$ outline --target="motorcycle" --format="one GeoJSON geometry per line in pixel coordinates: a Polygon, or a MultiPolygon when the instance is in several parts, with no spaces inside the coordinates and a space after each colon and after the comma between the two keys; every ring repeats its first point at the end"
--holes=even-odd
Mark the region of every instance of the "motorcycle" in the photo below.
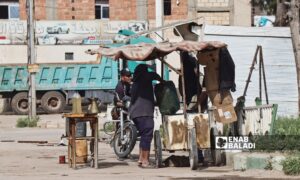
{"type": "MultiPolygon", "coordinates": [[[[129,98],[124,98],[126,99],[119,100],[115,103],[115,107],[113,108],[112,113],[113,121],[115,125],[115,130],[113,136],[113,137],[110,143],[113,148],[116,155],[120,158],[127,158],[128,156],[132,151],[136,143],[137,138],[138,134],[137,129],[135,125],[131,119],[129,117],[128,110],[130,103],[130,102],[129,98]]],[[[104,125],[104,131],[108,131],[106,129],[107,125],[104,125]]]]}

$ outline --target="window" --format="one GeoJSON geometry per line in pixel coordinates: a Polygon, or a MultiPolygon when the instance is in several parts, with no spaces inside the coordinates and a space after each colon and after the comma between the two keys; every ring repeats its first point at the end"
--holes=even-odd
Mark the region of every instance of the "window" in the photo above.
{"type": "Polygon", "coordinates": [[[7,3],[1,3],[0,6],[0,19],[19,19],[19,5],[15,3],[11,4],[7,3]]]}
{"type": "Polygon", "coordinates": [[[109,17],[109,5],[107,4],[96,4],[95,7],[95,19],[108,19],[109,17]]]}
{"type": "Polygon", "coordinates": [[[74,53],[72,52],[65,52],[65,60],[74,60],[74,53]]]}
{"type": "Polygon", "coordinates": [[[165,16],[170,15],[171,15],[171,0],[164,0],[164,14],[165,16]]]}

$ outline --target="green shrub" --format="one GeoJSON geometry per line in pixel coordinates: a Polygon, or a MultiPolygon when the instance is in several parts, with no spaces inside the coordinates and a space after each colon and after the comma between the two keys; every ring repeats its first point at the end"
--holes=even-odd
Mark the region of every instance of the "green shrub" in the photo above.
{"type": "Polygon", "coordinates": [[[300,150],[300,143],[299,139],[300,135],[300,118],[286,117],[279,117],[274,123],[273,129],[273,133],[272,135],[260,136],[256,136],[253,138],[256,146],[255,150],[261,150],[269,152],[278,151],[283,151],[300,150]]]}
{"type": "Polygon", "coordinates": [[[288,158],[282,162],[283,168],[284,173],[288,175],[299,175],[300,173],[300,157],[298,156],[293,156],[288,158]]]}
{"type": "Polygon", "coordinates": [[[32,119],[31,119],[28,117],[19,118],[17,121],[17,123],[16,127],[22,128],[25,127],[37,127],[37,122],[41,119],[37,116],[35,117],[32,119]]]}
{"type": "Polygon", "coordinates": [[[300,135],[300,118],[286,117],[280,117],[275,121],[273,129],[273,134],[278,135],[300,135]]]}

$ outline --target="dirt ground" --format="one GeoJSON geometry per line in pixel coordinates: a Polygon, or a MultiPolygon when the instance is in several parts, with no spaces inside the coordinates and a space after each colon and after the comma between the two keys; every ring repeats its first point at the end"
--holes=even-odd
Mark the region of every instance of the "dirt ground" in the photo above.
{"type": "MultiPolygon", "coordinates": [[[[117,160],[112,148],[105,142],[99,142],[99,168],[95,169],[86,166],[82,166],[75,170],[69,168],[67,164],[59,164],[59,155],[67,155],[67,146],[38,146],[37,144],[23,143],[17,143],[21,140],[47,141],[50,143],[59,143],[61,135],[65,133],[64,122],[60,115],[41,115],[41,121],[39,124],[40,128],[15,128],[16,121],[20,116],[8,115],[0,115],[0,179],[3,180],[46,180],[61,179],[70,180],[94,179],[98,178],[105,179],[152,179],[218,179],[222,180],[249,179],[300,179],[300,177],[285,176],[282,172],[276,171],[254,170],[241,172],[239,171],[233,171],[231,167],[224,166],[220,167],[200,167],[195,171],[191,171],[189,167],[169,167],[157,169],[142,169],[138,167],[136,162],[138,154],[137,144],[132,154],[133,158],[122,161],[117,160]]],[[[163,152],[165,158],[172,154],[163,152]]],[[[154,156],[150,158],[154,161],[154,156]]]]}

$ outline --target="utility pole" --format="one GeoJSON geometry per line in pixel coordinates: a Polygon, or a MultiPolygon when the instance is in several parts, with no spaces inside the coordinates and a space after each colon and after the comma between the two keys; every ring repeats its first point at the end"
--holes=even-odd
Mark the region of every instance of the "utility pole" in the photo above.
{"type": "MultiPolygon", "coordinates": [[[[163,0],[156,0],[155,3],[155,11],[156,23],[156,27],[160,27],[163,26],[164,22],[164,7],[163,0]]],[[[156,72],[160,75],[162,76],[161,71],[162,73],[162,62],[160,60],[156,60],[156,72]]],[[[157,40],[157,42],[161,42],[164,38],[164,35],[162,30],[158,31],[156,33],[158,37],[157,40]]]]}
{"type": "Polygon", "coordinates": [[[29,114],[29,118],[32,119],[37,116],[36,115],[36,98],[35,79],[35,72],[37,71],[32,70],[35,68],[33,68],[35,64],[35,34],[34,13],[34,0],[27,0],[26,4],[27,6],[27,45],[28,63],[29,83],[29,94],[28,98],[29,106],[28,104],[29,114]]]}

